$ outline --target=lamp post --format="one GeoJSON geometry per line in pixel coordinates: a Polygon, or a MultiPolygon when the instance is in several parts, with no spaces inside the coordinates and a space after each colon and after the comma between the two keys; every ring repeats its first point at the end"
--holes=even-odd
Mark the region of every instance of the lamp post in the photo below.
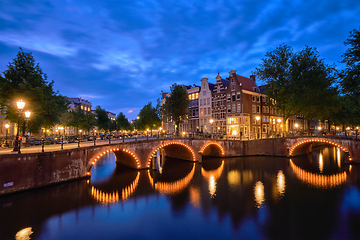
{"type": "Polygon", "coordinates": [[[211,125],[211,140],[213,137],[213,125],[214,119],[210,119],[209,121],[211,125]]]}
{"type": "Polygon", "coordinates": [[[162,131],[162,127],[160,127],[158,133],[158,138],[159,140],[161,129],[162,131]]]}
{"type": "Polygon", "coordinates": [[[61,150],[63,150],[63,142],[64,144],[63,135],[61,134],[61,130],[65,128],[61,126],[59,128],[58,126],[60,137],[61,135],[61,150]]]}
{"type": "Polygon", "coordinates": [[[279,118],[278,117],[277,121],[279,125],[279,130],[280,136],[281,138],[281,119],[279,118]]]}
{"type": "Polygon", "coordinates": [[[295,126],[295,132],[297,136],[298,128],[298,124],[296,122],[294,126],[295,126]]]}
{"type": "Polygon", "coordinates": [[[6,131],[6,139],[5,146],[8,147],[7,138],[8,130],[10,126],[7,122],[5,125],[6,131]]]}
{"type": "Polygon", "coordinates": [[[28,129],[28,122],[31,115],[31,112],[30,111],[26,111],[25,113],[26,121],[27,119],[26,130],[26,147],[30,146],[29,145],[28,139],[29,135],[28,132],[29,134],[28,129]]]}
{"type": "MultiPolygon", "coordinates": [[[[256,116],[255,118],[257,123],[258,124],[259,124],[260,116],[256,116]]],[[[261,126],[260,128],[260,134],[261,132],[261,126]]],[[[259,136],[256,137],[259,138],[259,136]]]]}
{"type": "Polygon", "coordinates": [[[24,108],[25,104],[26,103],[21,100],[17,101],[17,106],[19,113],[18,118],[17,133],[15,141],[15,143],[13,151],[18,151],[19,155],[21,153],[20,148],[19,138],[19,134],[20,128],[19,130],[20,119],[21,113],[24,108]]]}

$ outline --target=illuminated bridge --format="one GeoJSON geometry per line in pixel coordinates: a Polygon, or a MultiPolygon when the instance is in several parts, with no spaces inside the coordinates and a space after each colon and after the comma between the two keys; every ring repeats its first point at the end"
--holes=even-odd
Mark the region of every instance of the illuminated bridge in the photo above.
{"type": "Polygon", "coordinates": [[[276,156],[289,157],[311,152],[313,147],[321,145],[331,145],[340,148],[345,152],[346,158],[346,162],[351,163],[355,162],[360,163],[360,141],[353,139],[319,137],[302,137],[298,138],[283,138],[261,139],[248,141],[226,140],[196,139],[187,139],[183,138],[173,139],[150,140],[133,142],[118,143],[103,145],[83,147],[51,152],[22,154],[16,155],[0,155],[0,194],[33,188],[51,184],[90,176],[92,167],[101,156],[109,152],[115,153],[117,163],[121,164],[134,169],[151,169],[158,168],[162,157],[170,157],[195,162],[202,162],[203,156],[224,157],[249,156],[276,156]]]}

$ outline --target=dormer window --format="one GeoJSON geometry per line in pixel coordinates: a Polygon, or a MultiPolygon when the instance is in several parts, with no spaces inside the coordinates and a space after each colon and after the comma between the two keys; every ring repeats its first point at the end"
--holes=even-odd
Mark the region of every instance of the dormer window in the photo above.
{"type": "Polygon", "coordinates": [[[256,92],[256,87],[253,87],[253,91],[256,92]]]}
{"type": "Polygon", "coordinates": [[[232,83],[234,83],[234,79],[232,77],[231,82],[232,83]]]}

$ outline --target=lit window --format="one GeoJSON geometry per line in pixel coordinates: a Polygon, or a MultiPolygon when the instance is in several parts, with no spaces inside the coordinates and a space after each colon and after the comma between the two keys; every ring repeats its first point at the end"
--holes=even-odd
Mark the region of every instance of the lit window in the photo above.
{"type": "Polygon", "coordinates": [[[255,113],[256,113],[256,106],[254,105],[252,105],[252,112],[255,113]]]}

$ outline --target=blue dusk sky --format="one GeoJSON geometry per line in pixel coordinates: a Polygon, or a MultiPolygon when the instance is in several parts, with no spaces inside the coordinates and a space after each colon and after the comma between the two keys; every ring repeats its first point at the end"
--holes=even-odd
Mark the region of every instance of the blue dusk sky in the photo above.
{"type": "Polygon", "coordinates": [[[88,0],[65,0],[61,1],[29,0],[0,0],[0,72],[6,70],[9,62],[16,57],[20,47],[26,52],[32,52],[36,61],[48,76],[48,80],[55,80],[54,89],[63,95],[70,97],[82,97],[92,102],[93,108],[99,106],[116,114],[123,112],[129,120],[135,119],[141,108],[150,101],[155,105],[161,91],[169,91],[170,86],[174,83],[190,85],[200,83],[201,78],[208,77],[213,84],[218,71],[222,77],[227,78],[229,70],[236,70],[239,75],[249,77],[267,53],[282,44],[288,44],[298,51],[307,45],[316,48],[328,64],[336,64],[339,69],[344,68],[339,62],[346,49],[343,43],[349,36],[350,31],[360,27],[360,0],[240,0],[234,1],[150,0],[139,1],[105,0],[94,1],[88,0]]]}

